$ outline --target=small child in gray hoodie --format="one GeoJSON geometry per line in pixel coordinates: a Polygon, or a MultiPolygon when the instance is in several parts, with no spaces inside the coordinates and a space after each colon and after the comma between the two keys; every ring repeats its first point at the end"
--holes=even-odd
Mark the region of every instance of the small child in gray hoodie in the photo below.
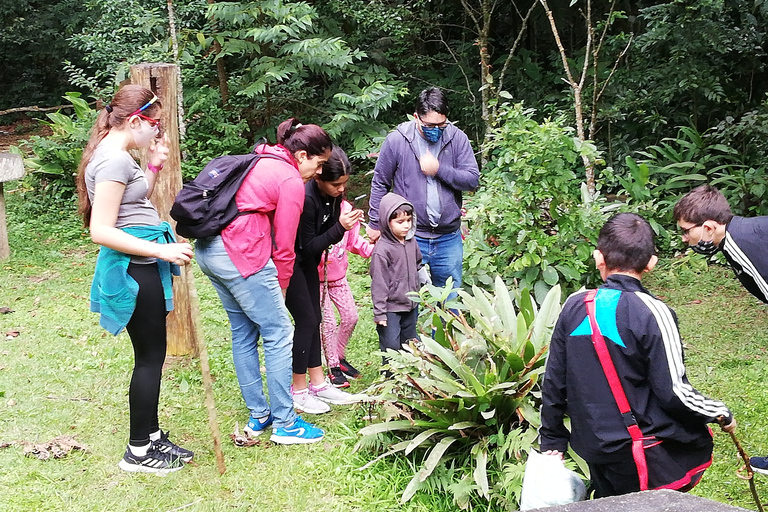
{"type": "MultiPolygon", "coordinates": [[[[371,286],[374,314],[381,352],[388,349],[399,350],[407,340],[418,337],[416,327],[418,315],[418,306],[407,296],[408,292],[418,291],[420,287],[418,270],[422,262],[422,256],[414,236],[416,228],[414,208],[404,197],[388,192],[382,199],[380,205],[381,219],[389,219],[386,223],[380,223],[381,235],[372,252],[370,266],[371,286]]],[[[384,364],[388,363],[385,357],[384,364]]]]}

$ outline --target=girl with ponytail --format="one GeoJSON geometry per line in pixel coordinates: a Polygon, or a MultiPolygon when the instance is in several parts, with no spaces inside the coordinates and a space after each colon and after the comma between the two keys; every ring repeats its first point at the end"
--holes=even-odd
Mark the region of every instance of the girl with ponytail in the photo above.
{"type": "Polygon", "coordinates": [[[79,199],[79,210],[94,242],[101,245],[91,291],[91,310],[100,313],[100,325],[116,335],[126,328],[134,350],[135,364],[129,388],[130,432],[127,449],[118,466],[125,471],[164,474],[181,469],[193,456],[193,452],[177,446],[159,426],[158,409],[162,367],[166,352],[166,315],[173,307],[171,280],[173,272],[178,274],[178,266],[189,263],[193,254],[191,244],[177,242],[169,224],[161,221],[150,200],[156,178],[168,156],[166,140],[159,139],[161,103],[149,89],[136,85],[126,85],[117,92],[111,102],[99,114],[83,154],[76,179],[79,199]],[[146,147],[150,153],[147,168],[143,170],[127,151],[146,147]]]}

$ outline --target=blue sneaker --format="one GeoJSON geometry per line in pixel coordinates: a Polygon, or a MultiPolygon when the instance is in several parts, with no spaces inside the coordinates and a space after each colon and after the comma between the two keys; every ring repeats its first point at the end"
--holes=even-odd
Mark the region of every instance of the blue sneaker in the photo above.
{"type": "Polygon", "coordinates": [[[256,418],[250,417],[248,424],[244,428],[244,432],[248,435],[252,437],[258,436],[268,427],[274,422],[274,417],[271,412],[268,417],[262,422],[256,418]]]}
{"type": "Polygon", "coordinates": [[[292,426],[274,428],[271,435],[270,440],[275,443],[282,444],[305,444],[314,443],[320,441],[324,435],[324,431],[312,424],[305,421],[298,415],[292,426]]]}

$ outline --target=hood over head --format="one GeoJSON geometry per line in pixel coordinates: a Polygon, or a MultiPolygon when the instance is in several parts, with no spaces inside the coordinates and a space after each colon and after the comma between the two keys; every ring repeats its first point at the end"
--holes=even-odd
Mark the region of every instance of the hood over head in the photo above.
{"type": "Polygon", "coordinates": [[[383,236],[392,241],[398,241],[390,229],[389,220],[391,214],[398,208],[403,205],[409,205],[413,211],[412,216],[413,216],[411,228],[406,236],[406,240],[410,240],[415,235],[416,229],[416,214],[412,204],[403,197],[389,191],[381,200],[379,208],[380,218],[379,226],[383,236]]]}

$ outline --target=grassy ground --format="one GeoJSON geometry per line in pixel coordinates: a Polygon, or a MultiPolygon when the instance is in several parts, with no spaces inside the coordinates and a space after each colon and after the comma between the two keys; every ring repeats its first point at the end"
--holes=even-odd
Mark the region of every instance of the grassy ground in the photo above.
{"type": "MultiPolygon", "coordinates": [[[[419,495],[403,507],[397,501],[411,474],[406,463],[381,462],[368,471],[356,471],[366,461],[352,451],[365,411],[361,406],[337,407],[329,414],[310,418],[328,431],[325,441],[311,446],[277,446],[265,440],[260,446],[237,448],[225,437],[224,444],[227,472],[219,477],[213,455],[198,363],[194,358],[168,358],[161,396],[161,423],[174,440],[196,452],[196,464],[163,478],[125,473],[116,468],[128,438],[127,386],[132,366],[131,345],[125,333],[115,338],[99,327],[97,315],[89,312],[87,299],[96,249],[67,215],[57,212],[29,215],[10,198],[12,259],[0,264],[0,306],[14,310],[0,316],[0,442],[14,443],[0,451],[0,509],[12,511],[42,510],[101,511],[128,510],[173,511],[265,510],[276,511],[399,511],[456,510],[449,500],[419,495]],[[18,441],[44,442],[60,435],[70,435],[89,447],[88,452],[74,452],[62,459],[44,461],[24,457],[18,441]]],[[[767,373],[768,321],[765,308],[743,292],[728,270],[714,267],[702,273],[667,267],[656,271],[647,285],[676,308],[687,348],[690,380],[704,393],[727,401],[740,423],[738,434],[748,453],[768,455],[768,440],[761,432],[768,403],[762,388],[767,373]]],[[[232,364],[227,320],[214,291],[198,270],[196,277],[221,429],[225,436],[247,418],[232,364]]],[[[753,509],[746,483],[734,476],[738,465],[730,438],[717,432],[715,462],[694,494],[753,509]]],[[[353,256],[351,281],[360,305],[361,320],[349,348],[349,359],[361,365],[367,379],[353,384],[353,391],[363,390],[377,372],[378,360],[372,353],[377,347],[363,262],[353,256]]],[[[758,487],[768,494],[768,484],[759,479],[758,487]]]]}

